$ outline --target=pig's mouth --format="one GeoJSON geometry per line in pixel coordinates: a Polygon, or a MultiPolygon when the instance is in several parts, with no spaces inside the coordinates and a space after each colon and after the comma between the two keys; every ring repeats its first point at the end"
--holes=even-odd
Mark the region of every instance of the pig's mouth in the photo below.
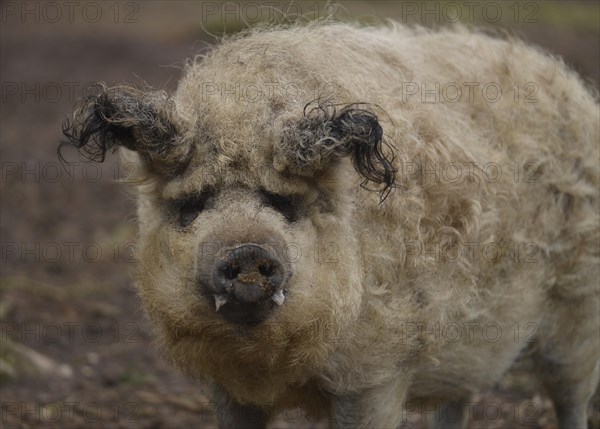
{"type": "MultiPolygon", "coordinates": [[[[228,294],[214,294],[215,304],[215,311],[217,312],[226,304],[231,301],[231,296],[228,294]]],[[[285,293],[283,289],[278,289],[273,295],[270,299],[274,303],[280,306],[284,303],[285,299],[285,293]]]]}
{"type": "MultiPolygon", "coordinates": [[[[246,301],[238,299],[235,293],[217,294],[213,295],[215,311],[229,322],[241,325],[250,326],[256,326],[268,319],[275,307],[283,305],[286,297],[286,292],[282,289],[278,289],[268,300],[252,301],[246,301]]],[[[253,287],[247,285],[244,287],[253,287]]]]}

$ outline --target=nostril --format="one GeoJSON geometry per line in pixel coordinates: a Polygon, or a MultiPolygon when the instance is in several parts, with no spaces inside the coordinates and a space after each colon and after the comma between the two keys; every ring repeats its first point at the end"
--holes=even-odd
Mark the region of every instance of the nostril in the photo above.
{"type": "Polygon", "coordinates": [[[264,263],[259,265],[258,269],[260,274],[266,277],[272,277],[275,271],[275,268],[273,264],[264,263]]]}
{"type": "Polygon", "coordinates": [[[223,275],[226,280],[233,280],[239,276],[240,270],[239,266],[235,266],[232,264],[227,264],[223,269],[223,275]]]}

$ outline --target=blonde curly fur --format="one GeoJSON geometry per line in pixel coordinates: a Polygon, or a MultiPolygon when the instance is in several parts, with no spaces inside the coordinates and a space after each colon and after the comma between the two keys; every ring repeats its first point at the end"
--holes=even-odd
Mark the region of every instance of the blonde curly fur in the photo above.
{"type": "MultiPolygon", "coordinates": [[[[190,62],[172,100],[179,144],[170,156],[185,160],[183,172],[174,177],[151,171],[141,154],[127,151],[148,177],[139,187],[140,254],[139,287],[144,306],[157,329],[159,340],[176,365],[213,386],[240,407],[302,406],[316,413],[328,409],[335,427],[397,427],[404,417],[402,405],[413,401],[456,402],[496,383],[520,355],[529,357],[557,407],[559,422],[564,428],[585,425],[585,408],[599,380],[600,207],[599,202],[599,107],[596,95],[558,59],[515,39],[500,39],[462,28],[435,31],[392,24],[377,29],[334,23],[313,24],[258,30],[227,38],[207,55],[190,62]],[[297,250],[285,304],[259,326],[241,329],[218,316],[210,302],[198,295],[195,273],[199,248],[205,243],[252,242],[275,235],[297,250]],[[185,232],[172,227],[164,214],[164,200],[175,200],[208,188],[220,190],[212,209],[203,211],[185,232]],[[279,195],[301,195],[304,217],[292,223],[260,203],[256,195],[260,188],[279,195]],[[336,126],[333,105],[339,113],[347,106],[361,106],[364,121],[358,131],[336,126]],[[472,87],[468,99],[453,102],[440,90],[449,82],[472,87]],[[321,106],[327,114],[311,123],[305,106],[321,106]],[[366,125],[373,114],[384,133],[379,141],[366,125]],[[498,99],[479,89],[491,82],[504,90],[498,99]]],[[[223,427],[238,427],[224,419],[223,427]]]]}

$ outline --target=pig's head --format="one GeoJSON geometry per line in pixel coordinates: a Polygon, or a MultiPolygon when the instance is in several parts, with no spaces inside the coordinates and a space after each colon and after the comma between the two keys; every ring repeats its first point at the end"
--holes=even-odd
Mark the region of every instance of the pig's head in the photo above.
{"type": "Polygon", "coordinates": [[[138,285],[143,304],[158,331],[161,342],[177,364],[191,374],[219,381],[240,400],[270,400],[289,383],[300,382],[316,373],[332,349],[345,340],[361,310],[363,266],[354,215],[357,197],[379,199],[381,194],[361,190],[361,184],[385,190],[393,184],[394,174],[381,125],[372,108],[363,104],[339,103],[335,100],[310,102],[314,94],[300,92],[292,101],[276,91],[251,100],[232,92],[233,82],[244,82],[240,76],[220,76],[206,68],[191,66],[173,98],[162,92],[146,92],[127,86],[106,87],[102,85],[80,102],[71,120],[63,129],[68,142],[94,160],[102,161],[107,150],[123,147],[124,158],[136,167],[131,179],[137,186],[140,233],[138,250],[139,268],[138,285]],[[227,89],[204,83],[227,82],[227,89]]]}

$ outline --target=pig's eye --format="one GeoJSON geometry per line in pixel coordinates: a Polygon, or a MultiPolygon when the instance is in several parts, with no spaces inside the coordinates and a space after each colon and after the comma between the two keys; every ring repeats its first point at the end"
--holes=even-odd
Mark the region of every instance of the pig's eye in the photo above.
{"type": "Polygon", "coordinates": [[[206,209],[209,201],[212,196],[212,192],[206,191],[198,195],[188,198],[170,203],[170,208],[171,216],[176,222],[179,227],[186,227],[192,223],[204,209],[206,209]]]}
{"type": "Polygon", "coordinates": [[[290,222],[297,220],[299,216],[298,203],[298,199],[294,197],[290,197],[272,193],[265,191],[261,191],[261,199],[264,205],[268,206],[279,212],[290,222]]]}

